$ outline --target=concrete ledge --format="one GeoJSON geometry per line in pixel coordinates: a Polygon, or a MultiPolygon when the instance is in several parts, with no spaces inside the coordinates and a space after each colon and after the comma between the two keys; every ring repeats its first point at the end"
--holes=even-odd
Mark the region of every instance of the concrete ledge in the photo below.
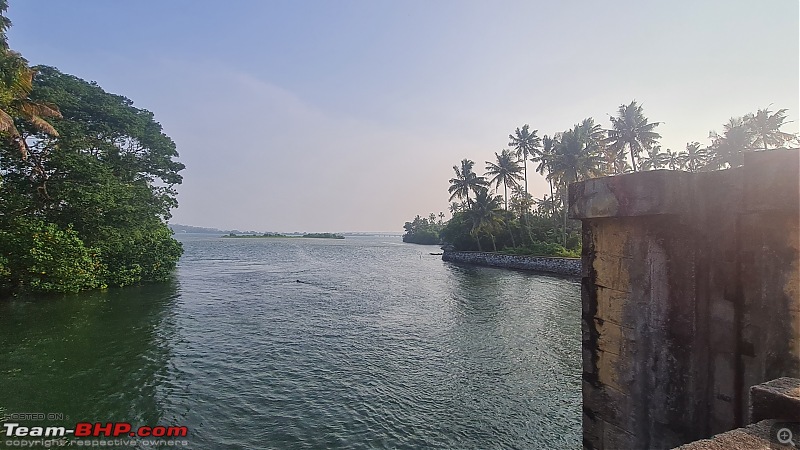
{"type": "Polygon", "coordinates": [[[569,216],[574,219],[672,214],[676,214],[685,209],[685,205],[690,194],[686,178],[692,174],[680,171],[656,170],[586,180],[569,186],[569,216]]]}
{"type": "Polygon", "coordinates": [[[734,196],[743,195],[735,204],[736,212],[783,211],[797,213],[800,208],[800,183],[798,176],[800,165],[800,152],[796,149],[778,149],[745,153],[743,167],[722,171],[693,173],[669,170],[646,171],[586,180],[569,186],[569,216],[574,219],[581,219],[676,214],[685,214],[693,206],[703,209],[707,206],[697,202],[709,199],[722,198],[735,190],[734,196]]]}
{"type": "Polygon", "coordinates": [[[451,262],[471,264],[483,266],[506,268],[543,272],[569,276],[580,276],[581,272],[581,258],[575,258],[543,257],[524,255],[510,255],[487,252],[467,252],[445,251],[442,256],[442,260],[451,262]]]}
{"type": "Polygon", "coordinates": [[[750,392],[750,422],[757,422],[766,419],[774,419],[788,421],[800,421],[800,379],[783,377],[751,387],[750,392]]]}
{"type": "Polygon", "coordinates": [[[676,448],[678,450],[749,450],[762,449],[767,450],[775,448],[789,448],[791,447],[778,446],[777,442],[771,440],[772,428],[776,421],[772,420],[765,420],[748,426],[744,428],[740,428],[719,434],[709,439],[698,440],[681,446],[676,448]]]}

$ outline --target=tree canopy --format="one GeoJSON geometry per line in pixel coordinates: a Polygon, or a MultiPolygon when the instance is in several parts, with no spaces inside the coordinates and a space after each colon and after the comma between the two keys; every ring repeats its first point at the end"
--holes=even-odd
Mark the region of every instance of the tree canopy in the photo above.
{"type": "Polygon", "coordinates": [[[175,186],[181,183],[183,164],[176,161],[178,154],[174,142],[164,133],[151,112],[134,107],[131,100],[105,91],[96,84],[63,73],[52,67],[40,66],[27,69],[32,77],[30,89],[16,94],[16,102],[2,105],[13,120],[14,128],[4,129],[0,135],[0,234],[0,291],[67,292],[112,285],[121,286],[149,280],[167,279],[183,251],[164,222],[170,218],[170,210],[177,206],[175,186]],[[45,105],[57,114],[40,114],[36,120],[15,105],[45,105]]]}

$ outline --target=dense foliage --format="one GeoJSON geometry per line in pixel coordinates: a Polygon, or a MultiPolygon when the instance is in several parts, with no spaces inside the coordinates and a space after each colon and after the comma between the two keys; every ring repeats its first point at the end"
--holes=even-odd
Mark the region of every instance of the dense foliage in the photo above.
{"type": "Polygon", "coordinates": [[[430,213],[428,217],[424,218],[417,215],[412,222],[406,222],[404,225],[405,233],[402,238],[404,242],[427,245],[433,245],[441,243],[440,235],[443,225],[444,213],[440,212],[438,218],[434,213],[430,213]]]}
{"type": "MultiPolygon", "coordinates": [[[[167,279],[183,251],[165,223],[176,203],[174,186],[181,182],[180,172],[184,166],[174,160],[178,155],[173,141],[164,134],[150,112],[136,108],[128,98],[108,93],[98,86],[49,67],[29,68],[23,58],[6,47],[0,58],[0,109],[0,128],[4,114],[12,119],[11,125],[0,129],[0,292],[28,291],[37,292],[72,292],[106,286],[122,286],[151,280],[155,281],[167,279]],[[22,76],[21,82],[13,82],[14,76],[22,76]]],[[[0,11],[4,10],[5,2],[0,0],[0,11]]]]}
{"type": "MultiPolygon", "coordinates": [[[[509,136],[508,148],[495,155],[495,161],[486,161],[486,171],[483,177],[474,172],[474,162],[466,158],[452,168],[456,175],[449,180],[452,218],[445,224],[437,223],[438,239],[458,250],[490,250],[511,253],[562,256],[580,256],[579,223],[567,219],[567,189],[569,184],[592,177],[613,175],[632,171],[660,169],[698,171],[723,169],[741,165],[745,152],[766,151],[784,146],[797,144],[797,136],[780,130],[786,122],[786,109],[774,111],[765,109],[730,120],[723,128],[722,134],[710,132],[711,145],[704,147],[698,142],[687,143],[685,152],[662,151],[658,143],[661,137],[655,130],[660,123],[650,121],[645,117],[642,106],[633,101],[619,106],[616,116],[610,117],[611,127],[605,130],[591,118],[587,118],[564,132],[540,136],[526,124],[516,129],[509,136]],[[550,194],[535,200],[527,191],[527,160],[537,164],[535,171],[545,177],[550,186],[550,194]]],[[[412,224],[407,221],[405,241],[424,235],[432,243],[436,241],[431,226],[418,217],[412,224]]]]}

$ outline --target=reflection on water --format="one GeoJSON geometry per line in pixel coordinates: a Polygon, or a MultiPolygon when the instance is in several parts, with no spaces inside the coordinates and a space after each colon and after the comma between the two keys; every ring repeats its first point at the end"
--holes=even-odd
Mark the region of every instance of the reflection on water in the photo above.
{"type": "Polygon", "coordinates": [[[169,375],[170,346],[176,337],[173,321],[176,283],[159,284],[73,295],[38,298],[20,298],[0,303],[0,405],[8,412],[30,412],[61,413],[75,421],[128,421],[141,424],[158,422],[162,419],[158,390],[169,389],[169,375]]]}
{"type": "Polygon", "coordinates": [[[580,302],[577,282],[515,271],[451,265],[427,254],[430,247],[400,244],[399,238],[349,238],[343,241],[302,239],[221,239],[217,237],[183,235],[186,252],[176,273],[176,282],[52,299],[20,299],[0,303],[0,406],[9,411],[63,412],[76,420],[188,425],[193,448],[579,448],[580,442],[580,302]]]}

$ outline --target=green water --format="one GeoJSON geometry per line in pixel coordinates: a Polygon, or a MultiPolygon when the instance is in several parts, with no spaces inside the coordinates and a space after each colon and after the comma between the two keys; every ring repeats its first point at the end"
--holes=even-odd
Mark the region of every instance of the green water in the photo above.
{"type": "Polygon", "coordinates": [[[342,240],[292,239],[223,239],[214,236],[182,235],[185,251],[173,282],[54,298],[21,298],[0,302],[0,406],[6,414],[26,412],[61,413],[65,419],[47,422],[69,426],[79,421],[124,421],[139,425],[186,425],[190,448],[208,449],[421,448],[580,448],[580,306],[578,282],[515,271],[450,265],[427,253],[437,248],[402,244],[398,238],[359,237],[342,240]]]}

